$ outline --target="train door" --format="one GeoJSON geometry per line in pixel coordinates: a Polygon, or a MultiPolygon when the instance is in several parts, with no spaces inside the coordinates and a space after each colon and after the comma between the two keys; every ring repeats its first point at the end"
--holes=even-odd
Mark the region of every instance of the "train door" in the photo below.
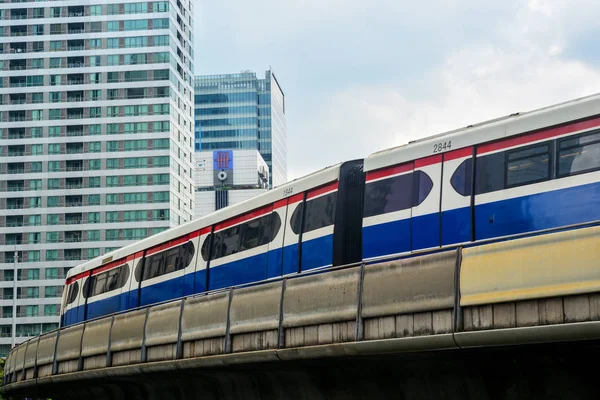
{"type": "Polygon", "coordinates": [[[302,218],[300,241],[300,270],[303,271],[333,265],[333,241],[335,210],[337,201],[338,189],[338,180],[333,182],[311,190],[306,193],[302,218]]]}
{"type": "Polygon", "coordinates": [[[128,309],[137,308],[139,305],[139,292],[141,279],[144,260],[144,252],[141,251],[134,254],[133,258],[130,262],[131,266],[129,280],[124,289],[124,294],[122,295],[121,304],[122,309],[128,309]]]}
{"type": "Polygon", "coordinates": [[[276,207],[281,207],[281,203],[285,203],[286,212],[285,223],[283,229],[282,273],[284,275],[300,272],[299,262],[300,236],[304,209],[303,204],[306,193],[299,193],[281,201],[278,205],[276,202],[276,207]]]}
{"type": "Polygon", "coordinates": [[[362,238],[363,242],[363,259],[369,259],[394,254],[407,252],[411,250],[411,221],[413,201],[414,162],[394,165],[366,172],[366,177],[364,201],[362,238]]]}
{"type": "Polygon", "coordinates": [[[76,322],[85,321],[87,314],[87,301],[90,293],[91,281],[92,280],[91,271],[86,271],[83,278],[79,281],[82,286],[81,293],[78,300],[80,305],[77,307],[76,322]]]}
{"type": "Polygon", "coordinates": [[[194,275],[194,286],[193,293],[201,293],[208,290],[208,279],[210,259],[211,249],[211,242],[213,238],[212,231],[212,226],[201,228],[198,242],[198,246],[195,270],[194,275]]]}
{"type": "Polygon", "coordinates": [[[473,239],[472,206],[473,178],[473,147],[468,147],[443,154],[443,183],[441,209],[442,245],[446,245],[469,242],[473,239]]]}
{"type": "Polygon", "coordinates": [[[430,248],[439,247],[441,239],[440,236],[441,227],[440,214],[440,204],[442,169],[442,155],[439,154],[414,161],[413,182],[413,203],[411,221],[411,249],[414,251],[430,248]]]}
{"type": "Polygon", "coordinates": [[[197,264],[202,258],[200,255],[200,237],[203,231],[196,231],[187,235],[188,242],[180,248],[180,253],[178,262],[185,264],[178,267],[179,268],[183,268],[184,272],[183,283],[183,296],[188,296],[195,293],[196,283],[195,284],[196,276],[196,268],[197,264]]]}
{"type": "Polygon", "coordinates": [[[285,224],[287,220],[287,209],[288,199],[284,199],[274,203],[273,208],[271,222],[271,228],[272,232],[271,237],[274,239],[269,243],[268,250],[268,254],[267,279],[284,275],[283,274],[283,253],[285,233],[285,224]]]}

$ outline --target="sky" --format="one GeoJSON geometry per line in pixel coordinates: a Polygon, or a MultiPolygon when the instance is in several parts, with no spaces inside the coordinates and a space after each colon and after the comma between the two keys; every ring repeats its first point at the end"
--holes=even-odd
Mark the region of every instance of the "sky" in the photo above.
{"type": "Polygon", "coordinates": [[[598,46],[600,1],[594,0],[461,0],[425,0],[415,1],[393,0],[205,0],[195,2],[195,74],[235,73],[250,70],[261,76],[271,67],[285,92],[288,148],[288,179],[294,179],[330,165],[352,159],[367,157],[371,153],[429,136],[516,112],[523,112],[600,92],[600,51],[598,46]]]}

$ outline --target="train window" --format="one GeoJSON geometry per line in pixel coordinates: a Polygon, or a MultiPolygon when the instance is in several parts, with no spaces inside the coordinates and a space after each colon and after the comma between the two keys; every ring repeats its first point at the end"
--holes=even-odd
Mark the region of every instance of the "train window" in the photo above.
{"type": "Polygon", "coordinates": [[[475,194],[477,195],[504,189],[505,179],[505,151],[493,154],[477,157],[476,164],[476,181],[475,194]]]}
{"type": "Polygon", "coordinates": [[[204,261],[207,261],[209,257],[210,245],[213,234],[209,234],[205,239],[202,245],[201,250],[201,254],[204,261]]]}
{"type": "Polygon", "coordinates": [[[255,219],[245,224],[241,238],[240,251],[242,251],[258,247],[261,237],[261,229],[266,230],[265,228],[268,228],[268,225],[262,226],[260,219],[255,219]]]}
{"type": "Polygon", "coordinates": [[[431,179],[425,172],[419,170],[414,172],[416,176],[415,182],[418,182],[418,188],[416,188],[415,193],[417,193],[417,199],[413,202],[412,206],[415,207],[421,204],[427,197],[431,191],[433,187],[433,183],[431,179]]]}
{"type": "Polygon", "coordinates": [[[66,304],[70,304],[74,302],[76,299],[78,294],[79,286],[78,282],[76,281],[69,286],[68,294],[67,295],[66,304]]]}
{"type": "Polygon", "coordinates": [[[239,252],[241,233],[241,227],[242,226],[238,225],[219,232],[220,236],[219,240],[213,243],[213,250],[214,258],[218,258],[230,255],[239,252]]]}
{"type": "Polygon", "coordinates": [[[208,245],[212,235],[213,246],[210,258],[216,259],[247,250],[270,243],[274,239],[281,227],[281,221],[278,213],[271,213],[255,219],[223,230],[219,232],[209,235],[205,241],[201,252],[205,262],[208,257],[208,245]]]}
{"type": "Polygon", "coordinates": [[[591,133],[580,135],[562,140],[559,143],[558,166],[558,177],[563,177],[600,169],[600,132],[596,131],[591,133]]]}
{"type": "Polygon", "coordinates": [[[473,160],[474,159],[470,158],[463,161],[458,167],[453,174],[450,180],[451,185],[457,193],[463,196],[471,196],[472,176],[472,172],[473,160]]]}
{"type": "Polygon", "coordinates": [[[334,224],[335,209],[335,205],[337,197],[337,191],[314,199],[306,201],[306,213],[304,227],[304,232],[308,232],[334,224]]]}
{"type": "Polygon", "coordinates": [[[183,244],[165,251],[148,256],[144,261],[144,267],[143,280],[147,280],[173,272],[184,269],[189,265],[193,258],[195,251],[193,243],[189,241],[183,244]]]}
{"type": "Polygon", "coordinates": [[[126,283],[129,277],[129,267],[128,263],[123,265],[109,270],[90,277],[86,282],[84,294],[84,298],[95,296],[122,288],[126,283]]]}
{"type": "Polygon", "coordinates": [[[551,166],[550,159],[550,142],[543,144],[537,144],[526,148],[508,151],[506,157],[506,187],[512,187],[544,181],[550,179],[550,170],[551,166]]]}
{"type": "Polygon", "coordinates": [[[292,230],[296,235],[300,234],[302,222],[303,213],[304,209],[304,203],[300,203],[296,208],[293,213],[290,219],[290,226],[292,230]]]}
{"type": "Polygon", "coordinates": [[[369,217],[411,208],[413,201],[412,191],[414,174],[410,173],[365,184],[364,217],[369,217]]]}

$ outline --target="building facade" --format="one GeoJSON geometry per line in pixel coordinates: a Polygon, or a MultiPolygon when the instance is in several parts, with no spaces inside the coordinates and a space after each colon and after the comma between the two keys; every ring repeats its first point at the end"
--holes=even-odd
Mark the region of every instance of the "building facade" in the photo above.
{"type": "Polygon", "coordinates": [[[267,191],[269,184],[269,167],[257,150],[217,150],[213,151],[195,152],[195,161],[194,172],[196,219],[205,216],[219,209],[244,201],[267,191]]]}
{"type": "Polygon", "coordinates": [[[0,4],[0,230],[0,356],[14,343],[57,327],[62,288],[66,271],[81,262],[192,219],[194,211],[193,168],[193,0],[138,2],[128,0],[36,1],[8,0],[0,4]]]}
{"type": "Polygon", "coordinates": [[[272,71],[267,70],[264,79],[258,79],[255,73],[247,72],[236,74],[196,76],[194,83],[195,95],[195,151],[232,150],[258,150],[269,167],[270,173],[270,183],[272,187],[281,185],[287,181],[287,140],[285,110],[285,97],[282,89],[272,71]]]}

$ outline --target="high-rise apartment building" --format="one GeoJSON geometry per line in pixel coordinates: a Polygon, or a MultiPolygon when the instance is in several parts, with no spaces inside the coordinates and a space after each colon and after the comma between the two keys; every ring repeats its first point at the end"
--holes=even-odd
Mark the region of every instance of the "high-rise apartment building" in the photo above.
{"type": "Polygon", "coordinates": [[[255,73],[247,72],[236,74],[196,76],[194,83],[195,95],[195,151],[230,150],[258,150],[270,169],[271,186],[279,186],[287,181],[287,140],[285,110],[285,97],[281,87],[272,71],[267,70],[264,79],[258,79],[255,73]]]}
{"type": "Polygon", "coordinates": [[[193,39],[192,34],[193,0],[178,0],[145,2],[125,0],[41,1],[4,0],[0,5],[0,208],[0,356],[14,343],[56,327],[65,273],[69,268],[114,249],[190,220],[194,214],[193,163],[193,39]]]}

